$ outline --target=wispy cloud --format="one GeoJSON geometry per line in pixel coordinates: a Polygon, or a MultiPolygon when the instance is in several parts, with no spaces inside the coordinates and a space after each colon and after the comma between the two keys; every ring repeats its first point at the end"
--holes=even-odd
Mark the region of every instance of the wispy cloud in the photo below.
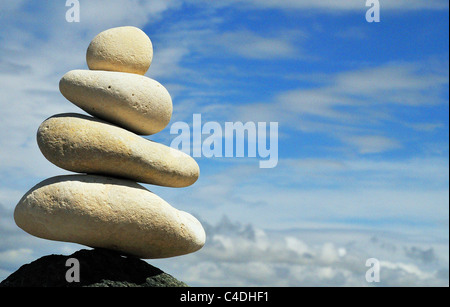
{"type": "MultiPolygon", "coordinates": [[[[268,0],[227,0],[215,5],[222,6],[236,4],[243,8],[275,9],[292,10],[292,9],[311,10],[316,10],[329,12],[338,11],[336,12],[346,11],[365,10],[365,1],[355,0],[345,0],[341,1],[327,0],[320,1],[310,0],[288,0],[284,1],[268,0]]],[[[382,2],[383,9],[390,10],[404,10],[406,11],[423,9],[438,10],[448,9],[448,2],[440,0],[423,1],[417,0],[407,1],[409,0],[400,0],[396,1],[388,1],[382,2]]]]}
{"type": "Polygon", "coordinates": [[[411,110],[448,104],[442,94],[448,85],[448,72],[433,69],[435,63],[426,61],[414,63],[390,63],[378,66],[330,74],[322,79],[314,87],[302,88],[280,92],[264,101],[236,104],[205,105],[197,104],[195,109],[221,121],[278,121],[284,129],[288,128],[306,133],[323,133],[360,154],[371,154],[405,148],[408,138],[399,139],[395,131],[390,132],[386,127],[400,122],[412,132],[440,129],[442,124],[437,123],[417,125],[414,118],[399,117],[400,109],[411,110]]]}
{"type": "Polygon", "coordinates": [[[383,136],[369,135],[364,136],[354,136],[344,137],[343,140],[346,143],[352,146],[355,146],[360,154],[364,154],[379,153],[396,149],[400,148],[401,146],[399,142],[389,138],[383,136]]]}
{"type": "Polygon", "coordinates": [[[264,37],[248,31],[240,31],[236,32],[230,32],[219,35],[216,40],[216,44],[223,47],[225,52],[235,53],[244,57],[244,58],[257,59],[280,59],[288,57],[299,56],[300,52],[296,46],[287,38],[279,37],[264,37]]]}
{"type": "MultiPolygon", "coordinates": [[[[282,117],[287,118],[287,123],[295,123],[291,119],[294,114],[302,118],[313,116],[344,122],[353,123],[372,121],[392,118],[392,114],[379,112],[387,105],[397,105],[411,107],[427,106],[448,103],[441,95],[448,84],[448,73],[444,71],[422,71],[431,63],[423,62],[417,63],[390,63],[378,66],[331,74],[321,79],[315,87],[295,89],[276,94],[271,100],[259,103],[259,107],[253,118],[257,119],[258,114],[264,116],[271,113],[274,119],[278,113],[282,122],[282,117]]],[[[251,117],[247,113],[247,105],[240,106],[241,114],[237,111],[236,116],[251,117]]]]}
{"type": "Polygon", "coordinates": [[[384,104],[388,103],[404,105],[423,105],[445,103],[438,94],[448,82],[448,75],[444,74],[439,74],[433,71],[424,71],[430,63],[391,63],[380,67],[370,68],[352,72],[343,73],[336,76],[334,88],[337,92],[343,92],[349,95],[361,96],[369,98],[368,103],[384,104]]]}

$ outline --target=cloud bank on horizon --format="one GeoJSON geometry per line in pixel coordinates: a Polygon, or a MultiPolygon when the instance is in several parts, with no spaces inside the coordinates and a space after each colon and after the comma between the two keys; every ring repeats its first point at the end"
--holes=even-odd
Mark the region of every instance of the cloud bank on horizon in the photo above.
{"type": "MultiPolygon", "coordinates": [[[[352,266],[378,254],[386,270],[384,285],[448,285],[449,167],[448,72],[448,1],[381,1],[381,23],[366,23],[364,1],[316,1],[304,0],[274,1],[230,0],[215,2],[182,0],[164,1],[80,1],[80,23],[67,23],[65,1],[37,2],[22,0],[0,3],[0,103],[2,116],[0,134],[0,277],[4,277],[26,261],[30,261],[54,248],[60,251],[71,248],[31,237],[15,226],[12,216],[15,204],[28,189],[46,178],[67,173],[47,162],[39,152],[35,138],[37,127],[52,114],[82,111],[63,98],[58,89],[59,79],[70,69],[87,69],[85,55],[88,44],[95,35],[110,27],[130,25],[142,28],[152,40],[155,54],[148,75],[167,87],[174,101],[173,123],[179,121],[192,122],[193,114],[201,114],[204,121],[227,122],[279,122],[279,163],[274,169],[260,169],[256,158],[198,158],[202,176],[194,186],[173,193],[167,188],[147,186],[178,209],[195,213],[209,225],[209,244],[196,255],[188,256],[190,266],[178,265],[178,273],[194,284],[286,285],[364,285],[365,266],[352,266]],[[251,226],[252,237],[246,232],[218,231],[223,215],[251,226]],[[330,236],[321,235],[319,230],[329,231],[330,236]],[[387,250],[385,240],[396,249],[387,250]],[[296,228],[294,235],[285,233],[296,228]],[[195,261],[207,264],[200,267],[195,261]]],[[[169,134],[169,128],[149,139],[169,145],[174,136],[169,134]]]]}

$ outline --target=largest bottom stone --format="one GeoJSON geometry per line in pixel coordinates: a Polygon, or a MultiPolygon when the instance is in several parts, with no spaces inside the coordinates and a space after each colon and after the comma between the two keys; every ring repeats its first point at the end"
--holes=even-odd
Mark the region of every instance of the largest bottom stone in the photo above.
{"type": "Polygon", "coordinates": [[[205,244],[205,232],[199,221],[188,213],[175,209],[162,199],[135,182],[107,177],[90,175],[70,175],[50,178],[37,185],[24,195],[16,207],[14,217],[17,225],[30,234],[45,239],[77,243],[92,247],[107,248],[146,259],[178,256],[194,252],[200,249],[205,244]]]}

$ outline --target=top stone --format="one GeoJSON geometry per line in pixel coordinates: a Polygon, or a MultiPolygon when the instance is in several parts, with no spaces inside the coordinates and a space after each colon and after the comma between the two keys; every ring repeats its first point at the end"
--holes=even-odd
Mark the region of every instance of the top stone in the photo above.
{"type": "Polygon", "coordinates": [[[153,48],[151,40],[143,31],[135,27],[128,26],[113,28],[100,33],[93,39],[88,48],[86,58],[89,69],[94,70],[114,71],[138,74],[143,76],[147,71],[151,64],[153,56],[153,48]]]}

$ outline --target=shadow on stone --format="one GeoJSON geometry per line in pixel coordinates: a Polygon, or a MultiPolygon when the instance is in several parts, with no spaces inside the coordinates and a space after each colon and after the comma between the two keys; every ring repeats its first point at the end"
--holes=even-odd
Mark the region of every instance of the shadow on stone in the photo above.
{"type": "Polygon", "coordinates": [[[69,256],[57,255],[53,255],[45,256],[29,264],[24,265],[2,282],[0,283],[0,287],[187,287],[186,284],[165,273],[159,269],[138,258],[129,256],[125,256],[113,251],[102,249],[85,250],[83,249],[69,256]],[[71,266],[66,266],[66,261],[71,258],[75,258],[79,262],[80,274],[80,282],[73,282],[71,283],[66,280],[66,274],[71,268],[71,266]]]}

